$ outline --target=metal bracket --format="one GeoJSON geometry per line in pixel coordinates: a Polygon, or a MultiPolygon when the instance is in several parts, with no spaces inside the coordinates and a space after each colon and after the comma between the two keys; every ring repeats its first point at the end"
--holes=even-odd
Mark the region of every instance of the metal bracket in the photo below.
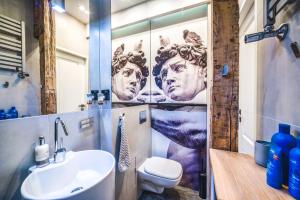
{"type": "Polygon", "coordinates": [[[296,58],[300,58],[300,51],[298,45],[298,43],[297,42],[293,42],[292,44],[291,42],[291,47],[294,54],[296,58]]]}
{"type": "Polygon", "coordinates": [[[250,34],[246,35],[244,40],[246,44],[247,43],[259,41],[265,38],[276,37],[280,40],[284,40],[287,35],[289,28],[288,24],[283,24],[276,30],[274,26],[276,22],[276,17],[283,9],[287,5],[292,3],[296,0],[264,0],[265,4],[265,10],[266,14],[264,18],[264,30],[265,31],[252,34],[250,34]]]}
{"type": "Polygon", "coordinates": [[[265,0],[265,6],[264,4],[266,11],[265,9],[266,13],[264,20],[265,25],[264,27],[266,28],[272,26],[276,23],[276,16],[282,11],[285,6],[294,2],[296,0],[265,0]]]}

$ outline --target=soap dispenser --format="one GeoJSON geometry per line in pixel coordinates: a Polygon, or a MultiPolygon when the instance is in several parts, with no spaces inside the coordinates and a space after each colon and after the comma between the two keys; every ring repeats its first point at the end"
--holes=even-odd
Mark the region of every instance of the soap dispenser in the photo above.
{"type": "Polygon", "coordinates": [[[49,145],[47,144],[45,144],[45,140],[44,136],[40,136],[39,139],[39,146],[38,144],[35,148],[35,160],[37,167],[43,167],[49,164],[49,145]]]}

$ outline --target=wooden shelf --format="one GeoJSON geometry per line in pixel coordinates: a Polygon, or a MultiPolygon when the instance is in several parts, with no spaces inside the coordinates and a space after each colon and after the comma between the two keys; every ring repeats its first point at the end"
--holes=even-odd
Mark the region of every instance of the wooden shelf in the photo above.
{"type": "Polygon", "coordinates": [[[288,194],[287,190],[277,190],[272,188],[266,184],[266,169],[256,164],[253,158],[249,155],[232,152],[224,151],[220,150],[210,149],[210,159],[214,177],[215,189],[218,200],[294,200],[294,198],[288,194]]]}

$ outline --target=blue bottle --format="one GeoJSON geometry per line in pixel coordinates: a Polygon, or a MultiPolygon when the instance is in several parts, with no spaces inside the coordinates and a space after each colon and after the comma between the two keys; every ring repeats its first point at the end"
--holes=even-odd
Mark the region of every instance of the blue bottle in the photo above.
{"type": "Polygon", "coordinates": [[[294,138],[291,134],[290,136],[290,125],[284,124],[279,124],[279,132],[273,135],[272,140],[271,138],[271,143],[280,147],[281,147],[282,151],[282,160],[283,180],[283,185],[287,187],[288,186],[289,168],[289,153],[292,148],[296,147],[297,143],[295,137],[294,138]]]}
{"type": "Polygon", "coordinates": [[[300,138],[298,138],[297,141],[297,147],[291,150],[290,153],[290,160],[289,165],[290,163],[289,176],[289,192],[292,196],[298,200],[300,200],[300,138]]]}
{"type": "Polygon", "coordinates": [[[4,110],[1,109],[0,112],[0,120],[2,120],[6,119],[6,115],[4,110]]]}
{"type": "Polygon", "coordinates": [[[269,152],[269,155],[267,167],[267,184],[272,187],[277,189],[281,189],[282,188],[283,180],[282,160],[282,150],[280,147],[276,145],[272,145],[269,152]]]}
{"type": "Polygon", "coordinates": [[[10,116],[10,118],[18,118],[18,110],[17,112],[16,107],[11,107],[8,112],[8,113],[10,116]]]}

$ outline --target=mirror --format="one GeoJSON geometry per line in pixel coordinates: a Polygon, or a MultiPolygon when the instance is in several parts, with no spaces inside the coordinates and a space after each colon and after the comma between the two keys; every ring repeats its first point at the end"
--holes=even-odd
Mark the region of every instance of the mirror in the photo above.
{"type": "MultiPolygon", "coordinates": [[[[0,0],[0,105],[0,120],[3,119],[41,115],[43,112],[41,106],[46,103],[41,92],[44,86],[42,86],[43,72],[45,77],[52,76],[48,71],[42,71],[40,54],[41,46],[41,42],[35,36],[35,21],[34,8],[36,5],[34,0],[0,0]]],[[[54,75],[52,81],[46,80],[46,84],[55,86],[52,92],[54,96],[54,110],[58,113],[70,112],[83,110],[87,108],[87,94],[89,90],[89,0],[68,0],[62,1],[56,0],[52,0],[52,7],[54,11],[55,27],[55,64],[54,75]]],[[[50,48],[47,43],[44,48],[50,48]]]]}

